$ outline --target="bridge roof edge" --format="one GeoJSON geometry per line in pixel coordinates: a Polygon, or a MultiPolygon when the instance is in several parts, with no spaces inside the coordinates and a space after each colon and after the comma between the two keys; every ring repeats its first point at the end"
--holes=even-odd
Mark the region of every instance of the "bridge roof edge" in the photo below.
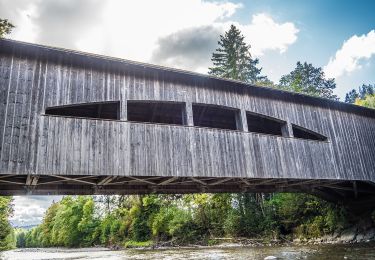
{"type": "MultiPolygon", "coordinates": [[[[108,56],[96,54],[58,47],[55,47],[20,41],[9,39],[0,39],[0,53],[6,53],[11,54],[16,51],[19,52],[32,53],[34,51],[58,54],[62,55],[75,56],[78,58],[87,58],[93,61],[114,63],[119,63],[133,67],[135,69],[149,69],[166,72],[173,73],[190,77],[197,77],[203,79],[216,80],[218,81],[231,83],[243,87],[247,87],[262,92],[260,91],[270,92],[277,95],[293,97],[299,99],[301,103],[313,103],[319,106],[329,105],[330,108],[334,109],[345,110],[349,112],[352,111],[362,114],[364,113],[375,118],[375,109],[372,109],[351,104],[319,97],[277,89],[269,87],[259,86],[236,80],[222,78],[206,74],[203,74],[186,70],[158,65],[130,60],[108,56]]],[[[228,89],[232,88],[234,86],[228,86],[228,89]]]]}

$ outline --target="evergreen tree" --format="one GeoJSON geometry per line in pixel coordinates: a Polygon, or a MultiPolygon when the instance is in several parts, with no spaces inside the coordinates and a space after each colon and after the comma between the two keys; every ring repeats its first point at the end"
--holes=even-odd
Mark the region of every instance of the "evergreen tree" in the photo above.
{"type": "Polygon", "coordinates": [[[333,94],[333,90],[337,87],[334,79],[326,79],[322,68],[315,68],[312,64],[297,62],[296,67],[293,71],[286,75],[282,76],[279,83],[279,87],[286,90],[301,93],[325,98],[329,99],[338,100],[337,96],[333,94]]]}
{"type": "Polygon", "coordinates": [[[356,99],[360,97],[359,96],[358,92],[354,89],[353,88],[350,92],[346,93],[345,100],[346,103],[351,103],[351,104],[355,103],[356,99]]]}
{"type": "Polygon", "coordinates": [[[13,25],[6,19],[1,19],[0,17],[0,38],[4,37],[5,35],[9,34],[14,27],[14,25],[13,25]]]}
{"type": "Polygon", "coordinates": [[[229,31],[225,32],[225,35],[220,35],[220,41],[218,42],[219,46],[213,54],[211,59],[213,63],[213,67],[209,68],[209,74],[220,77],[243,81],[245,82],[254,83],[263,78],[260,75],[261,69],[257,68],[259,61],[258,59],[252,59],[250,52],[250,46],[244,42],[244,37],[238,29],[232,24],[229,31]]]}
{"type": "Polygon", "coordinates": [[[354,104],[358,98],[359,99],[362,100],[366,98],[366,96],[371,96],[375,94],[375,85],[368,84],[368,85],[363,84],[363,85],[358,88],[358,91],[354,89],[347,93],[345,97],[345,102],[354,104]]]}

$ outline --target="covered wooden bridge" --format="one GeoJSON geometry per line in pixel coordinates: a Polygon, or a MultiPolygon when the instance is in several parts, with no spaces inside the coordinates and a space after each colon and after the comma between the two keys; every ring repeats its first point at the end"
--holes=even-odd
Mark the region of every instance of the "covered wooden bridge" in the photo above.
{"type": "Polygon", "coordinates": [[[0,40],[0,195],[31,194],[125,194],[158,193],[231,192],[273,192],[277,191],[304,192],[318,195],[329,200],[342,201],[372,199],[375,194],[375,110],[365,108],[339,102],[226,80],[190,72],[68,50],[8,40],[0,40]]]}

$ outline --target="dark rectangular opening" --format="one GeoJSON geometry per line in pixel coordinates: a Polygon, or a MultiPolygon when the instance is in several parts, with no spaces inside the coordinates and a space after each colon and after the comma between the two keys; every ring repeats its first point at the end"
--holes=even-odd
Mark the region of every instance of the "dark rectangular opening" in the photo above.
{"type": "Polygon", "coordinates": [[[89,118],[102,119],[106,119],[119,120],[120,110],[120,102],[116,101],[102,102],[87,103],[68,105],[51,107],[47,107],[44,114],[51,115],[63,116],[76,117],[89,118]]]}
{"type": "Polygon", "coordinates": [[[170,124],[184,125],[186,120],[185,119],[185,107],[184,103],[172,102],[148,101],[128,101],[127,106],[127,115],[128,121],[141,122],[155,123],[170,124]]]}
{"type": "Polygon", "coordinates": [[[193,116],[194,126],[208,127],[213,128],[235,130],[240,130],[239,117],[239,110],[231,108],[224,107],[213,105],[193,104],[193,116]]]}
{"type": "Polygon", "coordinates": [[[294,137],[297,138],[312,140],[325,141],[327,141],[327,137],[312,131],[293,124],[292,123],[292,128],[294,137]]]}
{"type": "Polygon", "coordinates": [[[248,127],[248,131],[251,132],[266,134],[282,136],[282,129],[286,122],[261,115],[253,113],[247,112],[246,114],[248,127]]]}

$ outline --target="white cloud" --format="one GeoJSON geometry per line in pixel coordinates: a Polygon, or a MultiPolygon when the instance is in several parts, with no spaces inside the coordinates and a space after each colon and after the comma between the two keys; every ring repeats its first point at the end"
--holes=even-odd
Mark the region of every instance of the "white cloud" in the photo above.
{"type": "Polygon", "coordinates": [[[27,226],[40,224],[44,216],[44,214],[47,209],[52,203],[53,201],[58,202],[63,196],[14,196],[14,202],[13,200],[14,209],[13,216],[9,219],[13,226],[27,226]]]}
{"type": "Polygon", "coordinates": [[[182,68],[202,72],[207,72],[207,68],[211,65],[211,54],[217,47],[217,43],[220,34],[224,34],[225,31],[228,30],[231,24],[235,24],[241,31],[245,38],[246,43],[251,45],[251,52],[254,57],[259,57],[264,55],[266,51],[271,50],[279,51],[279,53],[285,52],[290,45],[294,43],[297,39],[298,30],[293,23],[288,22],[284,23],[278,23],[273,20],[271,16],[262,13],[253,15],[250,24],[241,24],[234,21],[218,22],[206,26],[192,27],[174,32],[159,38],[157,42],[156,47],[153,51],[151,61],[163,65],[182,68]]]}
{"type": "Polygon", "coordinates": [[[285,52],[290,45],[294,43],[297,39],[297,35],[299,31],[294,24],[290,22],[282,23],[278,23],[273,20],[271,16],[263,13],[253,15],[251,23],[247,25],[238,25],[246,38],[247,42],[252,45],[251,51],[253,55],[258,57],[264,55],[264,52],[268,50],[275,50],[281,53],[285,52]]]}
{"type": "Polygon", "coordinates": [[[241,5],[228,2],[226,3],[207,2],[199,0],[182,0],[178,1],[172,0],[152,1],[141,0],[137,1],[109,1],[102,13],[100,25],[96,26],[89,34],[77,40],[77,46],[81,49],[88,49],[93,52],[97,52],[132,59],[144,61],[149,61],[156,46],[159,38],[164,37],[171,33],[188,28],[209,25],[231,16],[241,5]]]}
{"type": "Polygon", "coordinates": [[[6,8],[9,2],[5,0],[0,0],[0,17],[5,17],[11,19],[17,27],[11,37],[15,39],[74,49],[112,56],[147,62],[154,62],[165,65],[203,72],[211,65],[210,56],[216,47],[218,38],[232,23],[238,26],[245,36],[245,40],[252,46],[252,54],[257,57],[261,56],[268,50],[275,50],[281,53],[297,40],[298,30],[292,22],[280,23],[276,22],[271,16],[262,13],[254,15],[249,23],[239,24],[233,19],[233,15],[243,5],[232,2],[218,2],[199,0],[164,0],[156,1],[140,0],[136,1],[126,0],[122,1],[118,0],[101,1],[97,0],[57,0],[53,1],[43,0],[13,0],[11,8],[6,8]]]}
{"type": "Polygon", "coordinates": [[[342,47],[336,53],[334,57],[331,57],[328,63],[324,68],[325,74],[331,78],[335,78],[362,68],[361,61],[370,59],[375,53],[375,31],[373,30],[366,35],[365,34],[360,36],[355,35],[353,36],[343,43],[342,47]]]}
{"type": "Polygon", "coordinates": [[[0,17],[8,19],[16,26],[13,30],[12,34],[12,38],[30,42],[34,42],[38,33],[38,28],[33,24],[32,18],[36,16],[38,1],[40,0],[30,0],[32,1],[24,0],[14,0],[12,1],[0,0],[0,17]]]}

